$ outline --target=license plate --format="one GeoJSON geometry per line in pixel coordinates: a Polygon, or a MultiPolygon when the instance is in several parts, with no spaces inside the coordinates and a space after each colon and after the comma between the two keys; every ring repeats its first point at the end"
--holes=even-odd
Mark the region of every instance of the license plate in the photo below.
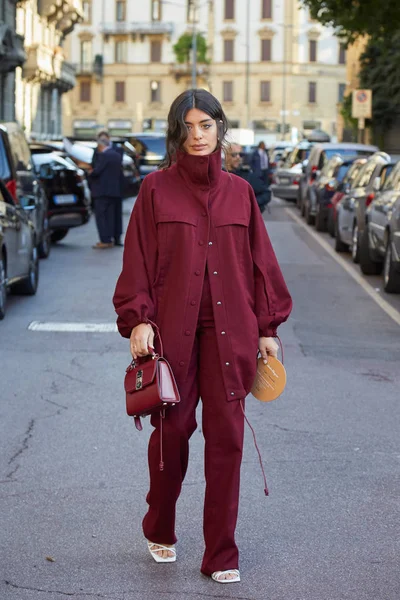
{"type": "Polygon", "coordinates": [[[54,203],[54,204],[59,205],[73,204],[77,202],[77,198],[76,195],[72,194],[65,194],[63,195],[54,195],[53,199],[54,203]]]}
{"type": "Polygon", "coordinates": [[[279,183],[283,185],[291,184],[290,183],[290,179],[288,178],[279,178],[279,183]]]}

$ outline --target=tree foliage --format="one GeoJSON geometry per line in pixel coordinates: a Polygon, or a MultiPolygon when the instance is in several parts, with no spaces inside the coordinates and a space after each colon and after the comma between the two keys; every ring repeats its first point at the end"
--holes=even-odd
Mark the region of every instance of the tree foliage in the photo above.
{"type": "Polygon", "coordinates": [[[389,130],[400,115],[400,31],[388,38],[376,37],[370,39],[364,52],[360,58],[360,88],[372,89],[373,105],[373,116],[371,124],[376,137],[380,138],[389,130]]]}
{"type": "MultiPolygon", "coordinates": [[[[178,63],[182,64],[191,62],[192,54],[192,34],[188,33],[183,33],[185,34],[181,35],[177,42],[173,47],[174,52],[178,63]]],[[[208,62],[207,57],[207,44],[205,39],[202,34],[198,33],[196,37],[197,47],[197,62],[203,64],[208,62]]]]}
{"type": "Polygon", "coordinates": [[[332,26],[338,30],[338,35],[351,42],[360,35],[380,36],[390,36],[396,33],[399,29],[400,17],[400,2],[397,0],[385,0],[378,2],[375,0],[300,0],[303,5],[309,8],[312,18],[316,19],[324,25],[332,26]]]}

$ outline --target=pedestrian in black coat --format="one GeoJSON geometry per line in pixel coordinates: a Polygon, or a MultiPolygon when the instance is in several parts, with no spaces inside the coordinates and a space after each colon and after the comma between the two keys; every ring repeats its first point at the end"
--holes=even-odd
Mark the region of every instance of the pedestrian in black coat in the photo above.
{"type": "Polygon", "coordinates": [[[271,198],[269,189],[265,182],[248,168],[247,169],[242,166],[242,147],[237,144],[231,144],[226,152],[225,159],[225,166],[228,172],[231,172],[246,180],[252,187],[261,212],[264,211],[271,198]]]}
{"type": "Polygon", "coordinates": [[[111,142],[107,136],[99,136],[96,156],[94,160],[94,167],[90,175],[90,183],[91,191],[94,202],[96,220],[100,241],[93,247],[97,249],[111,248],[114,244],[121,245],[120,237],[122,232],[122,210],[119,205],[122,201],[122,179],[121,175],[122,167],[122,157],[121,153],[112,148],[111,142]]]}

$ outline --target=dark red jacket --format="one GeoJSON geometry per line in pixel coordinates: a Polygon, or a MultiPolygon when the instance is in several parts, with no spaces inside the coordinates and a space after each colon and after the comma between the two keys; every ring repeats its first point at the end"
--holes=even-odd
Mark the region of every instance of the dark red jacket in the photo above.
{"type": "Polygon", "coordinates": [[[221,157],[219,151],[207,156],[199,157],[180,152],[176,165],[149,175],[144,180],[127,229],[122,272],[118,280],[114,297],[118,328],[122,336],[129,337],[133,327],[149,319],[157,323],[160,328],[167,358],[170,362],[179,386],[186,376],[196,331],[202,289],[206,266],[209,274],[220,357],[228,400],[244,398],[250,390],[255,376],[259,336],[275,336],[277,328],[290,314],[292,302],[274,253],[252,189],[245,180],[221,170],[221,157]]]}

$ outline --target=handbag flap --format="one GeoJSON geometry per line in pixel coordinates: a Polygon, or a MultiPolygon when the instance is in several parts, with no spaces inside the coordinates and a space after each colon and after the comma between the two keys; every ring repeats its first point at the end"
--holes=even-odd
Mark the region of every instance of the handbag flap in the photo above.
{"type": "Polygon", "coordinates": [[[126,393],[131,393],[142,389],[153,383],[156,374],[157,360],[150,359],[127,371],[124,382],[125,389],[126,393]]]}

